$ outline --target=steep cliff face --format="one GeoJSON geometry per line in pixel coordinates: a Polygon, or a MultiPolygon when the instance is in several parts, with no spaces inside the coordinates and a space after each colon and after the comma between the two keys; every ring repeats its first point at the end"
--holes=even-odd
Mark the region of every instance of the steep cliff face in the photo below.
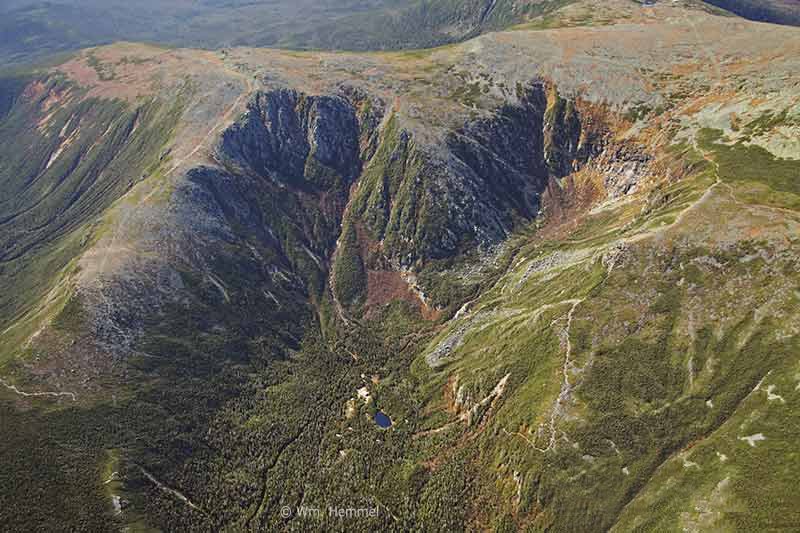
{"type": "Polygon", "coordinates": [[[283,260],[282,267],[301,274],[314,294],[321,295],[327,275],[336,301],[360,313],[370,288],[370,272],[422,271],[431,261],[451,259],[466,251],[493,246],[539,214],[542,194],[551,183],[581,168],[603,148],[606,138],[605,124],[588,112],[585,120],[580,111],[581,103],[563,98],[553,86],[538,81],[519,93],[517,101],[500,106],[491,116],[475,118],[433,140],[428,136],[421,137],[379,98],[345,85],[331,95],[309,95],[285,88],[257,93],[248,104],[246,113],[223,132],[214,154],[221,167],[193,170],[192,182],[203,189],[224,216],[226,225],[245,229],[283,260]]]}
{"type": "Polygon", "coordinates": [[[360,176],[363,160],[368,157],[372,138],[381,118],[382,108],[378,100],[375,106],[363,106],[365,96],[353,91],[342,91],[341,95],[311,96],[289,90],[277,90],[257,94],[250,103],[246,115],[224,132],[216,154],[226,171],[239,176],[259,177],[263,182],[262,187],[286,189],[311,211],[319,210],[321,218],[314,221],[306,244],[317,250],[323,258],[329,256],[329,247],[335,239],[350,187],[360,176]]]}
{"type": "MultiPolygon", "coordinates": [[[[344,222],[349,235],[338,257],[348,264],[349,287],[356,282],[353,272],[365,270],[356,266],[362,263],[375,270],[422,269],[429,261],[451,258],[471,249],[488,247],[505,239],[522,223],[532,220],[539,214],[542,194],[551,180],[557,180],[579,169],[603,148],[606,138],[605,124],[594,117],[584,120],[576,103],[560,97],[556,89],[543,83],[535,83],[516,102],[503,105],[490,117],[469,121],[461,128],[448,132],[440,145],[420,143],[411,131],[404,129],[399,119],[392,117],[382,131],[381,142],[373,158],[368,161],[353,193],[351,205],[344,222]],[[358,261],[351,258],[352,253],[362,257],[358,261]]],[[[362,292],[347,289],[351,296],[366,291],[366,279],[361,279],[362,292]]]]}
{"type": "Polygon", "coordinates": [[[470,121],[461,128],[447,133],[440,144],[420,142],[396,115],[386,119],[379,100],[362,95],[308,96],[287,89],[258,94],[249,105],[247,114],[223,134],[218,153],[219,160],[230,172],[257,176],[300,193],[325,196],[327,214],[337,221],[355,183],[348,219],[367,230],[369,239],[383,242],[382,249],[387,260],[398,267],[448,257],[467,247],[497,243],[511,232],[517,222],[533,219],[539,211],[539,199],[550,178],[558,179],[578,169],[602,147],[602,124],[584,125],[574,102],[561,98],[555,89],[539,83],[532,86],[517,103],[504,105],[491,117],[470,121]],[[365,106],[365,101],[378,102],[378,106],[365,106]]]}
{"type": "Polygon", "coordinates": [[[223,134],[220,152],[223,162],[283,184],[306,189],[328,190],[347,185],[357,177],[360,169],[359,146],[359,127],[354,108],[343,98],[330,96],[310,97],[288,90],[278,90],[271,92],[258,94],[250,104],[246,116],[223,134]]]}

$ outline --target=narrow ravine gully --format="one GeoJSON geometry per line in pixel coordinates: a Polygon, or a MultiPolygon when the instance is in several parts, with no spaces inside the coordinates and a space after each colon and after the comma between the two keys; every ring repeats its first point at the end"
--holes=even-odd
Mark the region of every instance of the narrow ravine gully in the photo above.
{"type": "MultiPolygon", "coordinates": [[[[534,446],[538,451],[545,452],[555,448],[557,440],[556,433],[556,428],[557,418],[562,415],[570,398],[573,387],[570,382],[569,375],[571,370],[572,364],[571,358],[572,346],[570,338],[570,331],[575,311],[585,300],[585,298],[574,300],[564,303],[573,303],[566,317],[566,324],[559,334],[560,340],[565,353],[562,369],[563,380],[559,394],[552,407],[549,422],[549,428],[550,434],[547,447],[543,449],[539,449],[534,446]]],[[[554,321],[551,325],[560,320],[560,318],[554,321]]]]}
{"type": "Polygon", "coordinates": [[[572,352],[572,344],[570,338],[570,330],[576,310],[587,298],[570,299],[551,304],[544,305],[534,312],[534,319],[538,319],[544,310],[567,304],[572,305],[567,313],[553,320],[549,326],[554,326],[559,322],[566,319],[566,324],[558,334],[564,354],[564,359],[561,367],[562,381],[559,393],[553,402],[547,424],[541,423],[533,440],[520,432],[511,432],[504,428],[500,429],[506,436],[516,436],[522,438],[530,447],[539,452],[546,453],[556,448],[558,437],[557,423],[559,418],[564,412],[574,387],[570,380],[569,375],[574,365],[571,358],[572,352]],[[546,427],[548,431],[547,446],[543,448],[536,445],[536,441],[546,427]]]}

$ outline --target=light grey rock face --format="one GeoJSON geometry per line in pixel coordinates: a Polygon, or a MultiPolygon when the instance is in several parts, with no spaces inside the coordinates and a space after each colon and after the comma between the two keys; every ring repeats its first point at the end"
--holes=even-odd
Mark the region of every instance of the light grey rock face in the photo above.
{"type": "Polygon", "coordinates": [[[367,268],[418,269],[433,260],[451,258],[477,246],[488,248],[507,238],[517,226],[538,216],[541,195],[551,179],[558,179],[593,160],[604,149],[605,139],[595,126],[587,127],[575,104],[548,93],[554,89],[536,83],[514,101],[499,108],[491,117],[473,120],[435,140],[423,138],[404,126],[402,117],[389,118],[384,102],[358,88],[344,87],[330,95],[312,96],[283,88],[254,95],[245,114],[223,132],[214,153],[217,164],[194,168],[173,190],[167,218],[150,240],[161,260],[137,267],[139,272],[151,272],[147,286],[162,289],[148,292],[132,273],[123,280],[114,299],[118,328],[142,329],[136,318],[145,309],[206,298],[210,302],[259,301],[269,297],[304,307],[310,294],[321,294],[338,257],[337,246],[343,226],[358,228],[351,250],[367,268]],[[170,272],[178,272],[195,284],[162,283],[170,272]],[[128,285],[132,296],[126,299],[123,285],[128,285]]]}
{"type": "MultiPolygon", "coordinates": [[[[390,197],[386,203],[393,206],[381,237],[397,248],[395,258],[406,267],[410,261],[450,257],[472,246],[488,247],[505,239],[519,222],[533,219],[539,212],[541,195],[551,178],[560,178],[581,167],[602,149],[604,140],[600,134],[586,128],[576,107],[570,102],[557,97],[555,105],[548,107],[547,87],[536,83],[514,103],[501,106],[493,116],[472,121],[446,135],[443,145],[419,146],[412,142],[407,149],[405,171],[399,191],[407,191],[407,197],[390,197]]],[[[406,147],[407,143],[398,141],[398,147],[406,147]]]]}
{"type": "Polygon", "coordinates": [[[602,160],[596,166],[598,171],[603,174],[605,188],[610,199],[617,199],[636,192],[638,186],[651,170],[652,159],[648,154],[625,147],[618,147],[603,154],[602,160]]]}
{"type": "MultiPolygon", "coordinates": [[[[328,220],[324,246],[315,247],[324,257],[343,215],[368,228],[373,239],[381,242],[384,259],[399,269],[430,260],[451,257],[474,246],[490,246],[505,239],[520,221],[531,220],[539,213],[541,195],[551,177],[560,178],[579,168],[600,151],[604,140],[596,131],[586,128],[575,103],[547,93],[555,90],[542,83],[534,83],[489,117],[472,120],[434,140],[405,128],[401,116],[391,128],[383,102],[355,87],[342,86],[334,95],[310,96],[286,88],[256,94],[243,117],[223,133],[216,155],[229,175],[258,176],[294,192],[326,193],[322,210],[328,220]],[[354,203],[352,209],[345,215],[347,201],[354,203]],[[350,185],[357,182],[358,186],[353,196],[350,185]]],[[[238,213],[247,213],[248,207],[232,209],[238,213]]]]}
{"type": "Polygon", "coordinates": [[[333,184],[325,180],[337,178],[350,184],[359,174],[361,161],[359,149],[360,130],[354,107],[341,96],[308,96],[286,89],[257,94],[249,104],[247,115],[223,134],[218,152],[224,164],[233,168],[254,173],[281,183],[298,186],[311,185],[328,188],[333,184]]]}
{"type": "Polygon", "coordinates": [[[337,97],[320,97],[311,99],[308,122],[308,142],[310,150],[309,155],[321,164],[335,170],[349,181],[355,178],[360,169],[359,160],[359,126],[356,118],[355,111],[349,103],[337,97]]]}

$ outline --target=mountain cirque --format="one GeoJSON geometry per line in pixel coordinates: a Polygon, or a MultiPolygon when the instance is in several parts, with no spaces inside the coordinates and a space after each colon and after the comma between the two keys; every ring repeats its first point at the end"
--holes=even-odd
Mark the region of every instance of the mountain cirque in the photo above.
{"type": "MultiPolygon", "coordinates": [[[[514,31],[488,34],[464,44],[431,51],[372,54],[330,53],[296,53],[259,49],[230,49],[221,53],[155,49],[132,43],[97,49],[58,68],[78,85],[90,88],[86,96],[122,98],[131,101],[157,95],[168,98],[185,88],[193,95],[170,146],[174,179],[194,164],[207,162],[217,135],[244,109],[251,93],[289,87],[305,94],[341,94],[344,89],[358,88],[387,106],[417,141],[435,148],[447,133],[469,119],[491,116],[503,102],[517,103],[520,88],[542,79],[553,85],[562,96],[599,104],[621,114],[632,109],[670,109],[670,115],[652,117],[662,123],[680,120],[677,137],[682,138],[695,128],[723,126],[729,134],[731,117],[741,122],[797,105],[797,80],[793,75],[800,63],[800,46],[794,29],[754,24],[734,18],[722,18],[674,7],[632,7],[619,1],[616,14],[624,13],[621,24],[536,31],[514,31]]],[[[642,121],[627,133],[635,136],[641,128],[654,126],[653,121],[642,121]]],[[[566,9],[580,13],[578,5],[566,9]]],[[[781,142],[762,138],[765,144],[781,142]]],[[[141,187],[157,186],[146,181],[141,187]]]]}
{"type": "Polygon", "coordinates": [[[28,298],[0,297],[0,368],[4,434],[15,434],[2,453],[11,468],[0,480],[26,487],[0,514],[6,524],[58,521],[86,529],[145,528],[212,530],[406,529],[435,530],[776,530],[800,524],[794,476],[797,471],[800,282],[797,275],[800,226],[800,33],[795,29],[745,21],[685,2],[647,6],[619,1],[570,5],[540,20],[435,50],[363,54],[234,48],[211,52],[123,43],[92,49],[7,91],[14,96],[0,128],[9,139],[22,134],[10,120],[25,117],[24,139],[37,139],[32,155],[6,154],[4,184],[2,277],[28,298]],[[380,506],[378,518],[334,525],[280,509],[343,504],[380,506]],[[392,418],[386,432],[371,421],[377,408],[392,418]],[[46,494],[56,510],[46,517],[40,494],[46,494]],[[65,206],[55,218],[43,210],[63,200],[65,206]],[[75,497],[62,494],[75,486],[91,487],[75,497]]]}

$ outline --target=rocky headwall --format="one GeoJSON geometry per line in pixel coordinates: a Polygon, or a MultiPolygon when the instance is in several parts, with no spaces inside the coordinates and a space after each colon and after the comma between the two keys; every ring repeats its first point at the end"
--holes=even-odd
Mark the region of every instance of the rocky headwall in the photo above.
{"type": "MultiPolygon", "coordinates": [[[[541,197],[551,181],[574,173],[602,151],[608,135],[604,124],[594,114],[582,112],[580,103],[562,98],[553,86],[537,81],[520,94],[515,102],[502,105],[490,115],[470,120],[436,140],[423,139],[404,123],[402,115],[386,111],[384,102],[357,89],[345,88],[333,95],[309,95],[283,88],[255,95],[241,119],[223,133],[216,155],[226,175],[263,183],[249,188],[250,192],[283,197],[275,212],[288,206],[305,211],[303,217],[285,211],[280,217],[303,226],[300,241],[291,241],[315,254],[320,272],[329,272],[338,263],[347,283],[341,295],[345,303],[363,300],[367,270],[419,269],[432,260],[454,257],[472,248],[491,246],[508,237],[518,226],[537,217],[541,208],[541,197]]],[[[264,215],[252,207],[227,209],[240,227],[261,223],[264,215]]],[[[272,220],[273,236],[287,244],[279,228],[287,225],[272,220]]],[[[220,203],[232,203],[231,196],[220,195],[220,203]]],[[[293,253],[283,247],[282,255],[293,253]]]]}

